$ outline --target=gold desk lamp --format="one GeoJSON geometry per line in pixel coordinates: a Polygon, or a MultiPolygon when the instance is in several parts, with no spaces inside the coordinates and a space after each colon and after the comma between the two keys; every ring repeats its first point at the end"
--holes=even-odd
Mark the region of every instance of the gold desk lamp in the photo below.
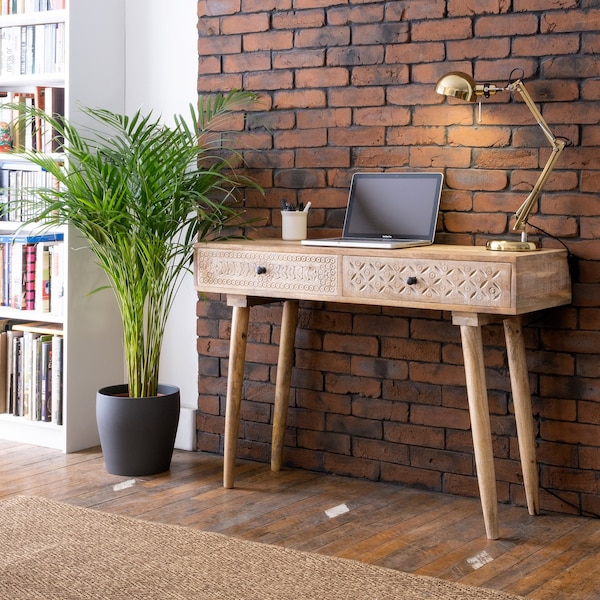
{"type": "Polygon", "coordinates": [[[553,150],[541,174],[527,198],[515,213],[516,221],[513,230],[521,233],[521,241],[496,240],[487,242],[487,249],[503,251],[528,251],[537,249],[536,243],[527,241],[525,226],[535,203],[538,199],[542,189],[567,142],[555,137],[520,79],[510,83],[505,87],[499,87],[493,84],[477,84],[469,74],[461,72],[450,72],[442,77],[436,84],[436,92],[443,95],[454,97],[470,102],[475,102],[480,95],[487,97],[500,91],[518,92],[529,109],[551,145],[553,150]]]}

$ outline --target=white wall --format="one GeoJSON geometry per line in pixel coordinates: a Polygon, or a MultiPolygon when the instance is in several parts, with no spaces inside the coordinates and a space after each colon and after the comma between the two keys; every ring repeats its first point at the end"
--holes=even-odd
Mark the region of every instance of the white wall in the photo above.
{"type": "MultiPolygon", "coordinates": [[[[141,107],[163,116],[165,122],[170,122],[172,115],[178,113],[187,114],[189,103],[196,103],[198,63],[197,46],[197,0],[175,0],[168,2],[161,0],[126,0],[126,112],[131,113],[141,107]]],[[[181,389],[182,408],[176,447],[187,450],[195,450],[195,410],[197,406],[197,388],[198,369],[196,343],[196,294],[190,274],[182,286],[168,324],[161,361],[160,382],[176,385],[181,389]]]]}

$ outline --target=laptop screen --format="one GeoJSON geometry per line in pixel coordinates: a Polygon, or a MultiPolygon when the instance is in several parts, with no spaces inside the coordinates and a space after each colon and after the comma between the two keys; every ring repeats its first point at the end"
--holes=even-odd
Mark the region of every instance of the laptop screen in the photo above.
{"type": "Polygon", "coordinates": [[[436,228],[443,177],[441,173],[398,173],[355,173],[352,179],[343,232],[343,237],[385,239],[426,239],[433,240],[436,228]]]}

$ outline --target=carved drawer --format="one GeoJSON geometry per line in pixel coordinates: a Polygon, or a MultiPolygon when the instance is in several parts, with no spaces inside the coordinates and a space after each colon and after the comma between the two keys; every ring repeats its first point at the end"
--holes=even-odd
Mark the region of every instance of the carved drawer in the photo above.
{"type": "Polygon", "coordinates": [[[214,291],[241,294],[259,294],[269,297],[296,297],[300,295],[304,298],[324,298],[336,296],[339,292],[338,259],[335,255],[328,254],[283,253],[279,252],[207,248],[203,248],[195,257],[195,284],[197,289],[206,292],[214,291]]]}
{"type": "Polygon", "coordinates": [[[436,304],[478,308],[502,308],[509,307],[511,302],[511,264],[500,262],[480,262],[453,260],[404,259],[399,257],[385,258],[362,256],[345,256],[343,262],[343,296],[350,298],[378,299],[382,304],[386,302],[436,304]]]}

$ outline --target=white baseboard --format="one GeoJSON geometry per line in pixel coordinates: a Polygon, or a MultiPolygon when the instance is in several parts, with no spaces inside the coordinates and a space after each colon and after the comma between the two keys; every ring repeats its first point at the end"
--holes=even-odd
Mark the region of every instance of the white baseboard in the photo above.
{"type": "Polygon", "coordinates": [[[175,441],[175,448],[182,450],[196,451],[196,409],[185,407],[181,407],[180,412],[179,423],[175,441]]]}

